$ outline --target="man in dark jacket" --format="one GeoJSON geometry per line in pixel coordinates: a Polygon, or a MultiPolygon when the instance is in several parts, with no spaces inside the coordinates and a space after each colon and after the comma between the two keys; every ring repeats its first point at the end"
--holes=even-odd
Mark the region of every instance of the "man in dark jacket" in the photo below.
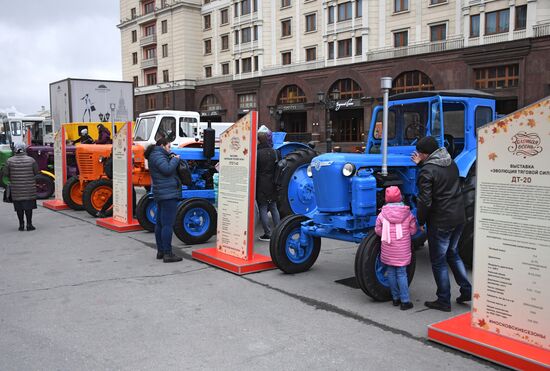
{"type": "Polygon", "coordinates": [[[94,143],[99,144],[110,144],[111,142],[111,134],[109,130],[102,124],[98,124],[97,126],[98,130],[98,140],[94,143]]]}
{"type": "Polygon", "coordinates": [[[88,130],[85,128],[80,131],[80,137],[73,142],[73,144],[81,143],[82,144],[93,144],[94,142],[93,138],[88,134],[88,130]]]}
{"type": "Polygon", "coordinates": [[[420,226],[427,225],[427,232],[432,269],[437,286],[437,300],[424,302],[427,307],[448,312],[451,310],[450,298],[451,298],[449,277],[447,265],[449,265],[456,281],[460,288],[461,295],[455,300],[460,303],[471,300],[471,292],[472,288],[467,276],[465,267],[458,253],[458,243],[464,227],[465,219],[465,210],[459,178],[458,168],[445,148],[439,146],[435,138],[431,137],[425,137],[417,141],[416,150],[411,159],[421,167],[417,179],[418,194],[417,201],[417,217],[420,226]]]}
{"type": "Polygon", "coordinates": [[[271,231],[269,226],[268,211],[271,213],[272,219],[275,226],[279,225],[280,217],[277,207],[277,190],[274,178],[276,168],[279,155],[272,147],[268,132],[264,131],[258,133],[258,143],[256,177],[256,200],[258,204],[260,219],[264,230],[264,234],[259,239],[263,241],[270,241],[271,231]]]}

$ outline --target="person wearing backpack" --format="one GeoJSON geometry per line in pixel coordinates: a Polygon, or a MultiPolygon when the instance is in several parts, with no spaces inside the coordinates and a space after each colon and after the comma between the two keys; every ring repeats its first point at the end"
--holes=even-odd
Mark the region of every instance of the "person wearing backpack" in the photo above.
{"type": "Polygon", "coordinates": [[[269,241],[271,236],[271,230],[269,224],[268,212],[270,213],[275,227],[280,223],[280,216],[277,207],[277,188],[274,181],[275,173],[279,156],[276,150],[273,149],[270,140],[270,136],[268,131],[258,131],[257,161],[256,176],[256,200],[258,205],[261,223],[264,231],[263,235],[258,238],[263,241],[269,241]]]}

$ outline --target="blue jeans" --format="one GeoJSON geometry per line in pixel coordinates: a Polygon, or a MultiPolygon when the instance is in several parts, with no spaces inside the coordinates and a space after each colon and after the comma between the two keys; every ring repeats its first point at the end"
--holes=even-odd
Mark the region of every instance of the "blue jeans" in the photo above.
{"type": "Polygon", "coordinates": [[[171,243],[172,239],[173,229],[176,217],[178,202],[177,198],[168,200],[157,201],[157,210],[155,232],[156,243],[158,252],[168,254],[172,253],[172,247],[171,243]]]}
{"type": "Polygon", "coordinates": [[[456,282],[460,287],[460,293],[464,295],[471,295],[472,288],[467,276],[465,267],[458,253],[458,243],[462,233],[464,226],[463,224],[456,227],[446,228],[428,226],[427,233],[429,248],[430,259],[433,273],[437,286],[437,293],[438,301],[449,306],[451,297],[450,288],[450,283],[447,265],[450,267],[456,282]]]}
{"type": "Polygon", "coordinates": [[[388,280],[393,301],[399,299],[402,303],[406,303],[410,302],[408,287],[407,267],[405,266],[398,267],[394,266],[386,265],[386,270],[387,274],[386,276],[388,280]]]}
{"type": "Polygon", "coordinates": [[[277,226],[280,222],[280,216],[278,211],[276,201],[272,201],[270,202],[262,203],[258,202],[260,218],[263,227],[264,235],[271,236],[271,230],[269,226],[268,211],[271,213],[272,219],[275,226],[277,226]]]}

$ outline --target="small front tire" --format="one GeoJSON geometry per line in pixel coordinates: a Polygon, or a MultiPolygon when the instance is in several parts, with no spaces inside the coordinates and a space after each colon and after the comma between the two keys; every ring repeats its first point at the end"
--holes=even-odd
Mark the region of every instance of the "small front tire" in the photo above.
{"type": "Polygon", "coordinates": [[[83,202],[83,189],[81,188],[79,178],[75,176],[68,179],[65,184],[62,191],[63,200],[71,209],[79,211],[84,209],[83,202]]]}
{"type": "Polygon", "coordinates": [[[145,230],[150,232],[154,232],[156,224],[157,206],[156,202],[150,194],[146,194],[138,201],[136,208],[136,216],[140,224],[145,230]]]}
{"type": "Polygon", "coordinates": [[[50,177],[44,174],[39,174],[35,176],[37,196],[37,199],[46,199],[50,198],[53,194],[55,190],[55,185],[54,180],[50,177]]]}
{"type": "MultiPolygon", "coordinates": [[[[96,217],[98,213],[102,208],[109,198],[112,197],[113,190],[112,189],[112,181],[108,179],[101,179],[90,182],[87,186],[84,191],[83,196],[83,204],[86,210],[91,216],[96,217]]],[[[106,212],[106,216],[112,216],[112,205],[106,212]]]]}
{"type": "Polygon", "coordinates": [[[217,227],[217,212],[214,206],[204,199],[198,198],[191,198],[183,202],[178,208],[174,228],[174,232],[181,241],[188,245],[200,244],[207,241],[216,233],[217,227]]]}

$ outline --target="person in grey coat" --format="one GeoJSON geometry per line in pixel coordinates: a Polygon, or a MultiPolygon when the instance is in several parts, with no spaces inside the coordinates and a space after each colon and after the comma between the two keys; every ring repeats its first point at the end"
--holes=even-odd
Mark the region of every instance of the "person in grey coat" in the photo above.
{"type": "Polygon", "coordinates": [[[37,209],[36,198],[37,200],[36,187],[36,183],[35,176],[39,174],[38,166],[35,160],[26,154],[26,148],[25,144],[19,143],[15,145],[15,155],[9,158],[4,169],[4,175],[9,178],[14,209],[16,211],[19,221],[19,231],[24,231],[25,227],[24,220],[24,216],[26,216],[27,226],[27,231],[32,231],[36,229],[32,223],[32,219],[33,209],[37,209]]]}

